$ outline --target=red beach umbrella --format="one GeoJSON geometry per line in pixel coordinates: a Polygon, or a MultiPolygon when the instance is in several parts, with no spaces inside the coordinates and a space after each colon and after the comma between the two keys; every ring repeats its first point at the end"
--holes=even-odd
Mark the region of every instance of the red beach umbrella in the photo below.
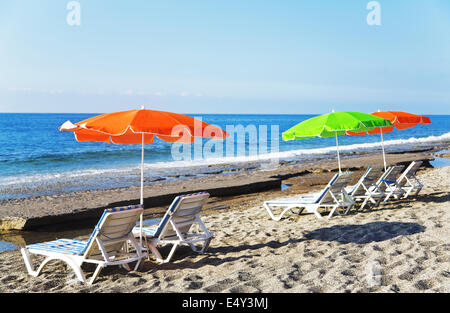
{"type": "Polygon", "coordinates": [[[397,129],[402,130],[417,126],[418,124],[423,125],[432,123],[429,117],[414,114],[400,111],[378,111],[370,114],[376,116],[386,119],[390,120],[393,126],[388,127],[376,127],[372,130],[365,132],[353,132],[349,131],[345,133],[348,135],[357,135],[376,134],[380,134],[381,136],[383,155],[384,167],[386,171],[386,159],[384,147],[383,137],[383,133],[393,132],[393,127],[397,129]]]}

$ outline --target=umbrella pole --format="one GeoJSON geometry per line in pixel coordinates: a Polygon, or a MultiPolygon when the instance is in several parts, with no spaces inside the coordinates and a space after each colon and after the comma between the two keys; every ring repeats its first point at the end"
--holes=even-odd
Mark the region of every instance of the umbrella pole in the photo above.
{"type": "Polygon", "coordinates": [[[341,168],[340,157],[339,150],[339,146],[337,132],[335,132],[336,139],[337,155],[338,159],[339,171],[340,175],[342,173],[341,168]]]}
{"type": "Polygon", "coordinates": [[[382,145],[383,159],[384,165],[384,169],[386,172],[386,167],[387,167],[386,163],[386,159],[384,145],[383,135],[382,128],[380,128],[381,140],[382,145]]]}
{"type": "MultiPolygon", "coordinates": [[[[144,177],[144,134],[142,134],[142,140],[141,159],[141,181],[140,200],[140,204],[143,205],[144,203],[143,195],[144,177]]],[[[142,247],[142,237],[143,217],[143,212],[140,217],[140,244],[142,247]]]]}

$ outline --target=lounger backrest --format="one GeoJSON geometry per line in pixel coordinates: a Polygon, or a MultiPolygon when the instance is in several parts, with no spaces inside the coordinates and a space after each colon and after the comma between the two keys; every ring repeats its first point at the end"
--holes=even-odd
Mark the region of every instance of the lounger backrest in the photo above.
{"type": "Polygon", "coordinates": [[[398,166],[394,166],[390,172],[389,173],[384,179],[384,181],[388,182],[393,181],[391,182],[395,182],[398,176],[402,171],[404,168],[404,166],[402,165],[398,166]]]}
{"type": "Polygon", "coordinates": [[[84,255],[92,259],[104,259],[102,252],[97,239],[100,241],[109,258],[117,254],[122,248],[133,228],[136,224],[144,210],[142,205],[132,205],[134,206],[121,207],[106,209],[101,217],[89,239],[84,255]]]}
{"type": "Polygon", "coordinates": [[[368,168],[364,174],[363,174],[354,187],[351,191],[351,194],[354,195],[358,194],[359,193],[365,189],[361,187],[363,182],[372,170],[372,167],[368,167],[368,168]]]}
{"type": "Polygon", "coordinates": [[[377,186],[381,186],[383,183],[384,185],[383,181],[387,175],[389,175],[392,170],[393,170],[394,166],[391,166],[386,169],[386,170],[380,177],[376,183],[377,186]]]}
{"type": "Polygon", "coordinates": [[[319,201],[328,193],[330,185],[332,185],[336,180],[339,176],[339,174],[335,174],[330,180],[328,183],[322,190],[317,198],[317,202],[319,201]]]}
{"type": "Polygon", "coordinates": [[[405,177],[410,178],[414,177],[417,171],[420,167],[422,165],[423,161],[413,161],[406,169],[399,178],[398,181],[401,184],[405,184],[406,182],[405,177]]]}
{"type": "Polygon", "coordinates": [[[330,180],[326,187],[328,187],[334,184],[336,180],[339,176],[340,174],[338,173],[334,175],[330,180]]]}
{"type": "Polygon", "coordinates": [[[158,237],[161,239],[178,235],[170,222],[171,221],[176,224],[179,231],[183,234],[188,233],[191,227],[196,221],[197,216],[207,201],[210,195],[206,192],[200,192],[202,193],[190,194],[176,197],[164,216],[159,225],[154,237],[158,237]]]}
{"type": "Polygon", "coordinates": [[[347,173],[338,174],[338,177],[328,186],[327,187],[328,189],[323,198],[321,201],[321,204],[332,204],[336,203],[335,198],[334,200],[333,196],[339,199],[340,199],[340,195],[341,195],[344,188],[348,185],[351,180],[351,172],[345,172],[347,173]]]}
{"type": "Polygon", "coordinates": [[[358,196],[365,195],[367,191],[366,190],[365,188],[369,189],[371,186],[375,185],[380,178],[383,174],[383,167],[369,167],[365,174],[362,176],[360,180],[351,194],[353,196],[358,196]]]}
{"type": "Polygon", "coordinates": [[[396,183],[398,177],[404,168],[403,164],[399,166],[394,166],[390,168],[391,169],[387,171],[386,174],[382,180],[383,184],[380,185],[380,188],[384,191],[386,191],[387,187],[386,183],[387,184],[392,184],[396,183]]]}

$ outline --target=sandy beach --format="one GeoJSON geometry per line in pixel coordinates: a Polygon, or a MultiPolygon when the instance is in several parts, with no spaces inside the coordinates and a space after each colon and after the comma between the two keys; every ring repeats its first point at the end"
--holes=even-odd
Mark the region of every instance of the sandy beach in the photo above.
{"type": "MultiPolygon", "coordinates": [[[[426,185],[417,199],[396,200],[382,207],[360,211],[352,210],[349,215],[319,220],[312,214],[288,215],[279,222],[271,220],[262,205],[265,200],[291,196],[304,191],[305,178],[291,178],[292,187],[284,191],[269,191],[233,197],[232,205],[218,210],[206,210],[202,215],[203,220],[210,231],[216,234],[206,254],[194,254],[187,246],[178,249],[171,263],[162,265],[147,260],[138,271],[128,272],[118,267],[109,267],[103,270],[93,286],[78,283],[72,271],[61,262],[51,262],[37,278],[31,277],[27,273],[19,250],[0,253],[0,292],[137,292],[141,293],[168,292],[333,292],[450,292],[450,213],[449,209],[450,193],[450,167],[432,169],[422,168],[417,176],[426,185]]],[[[324,172],[320,180],[309,184],[309,191],[320,190],[332,173],[324,172]]],[[[92,274],[93,269],[86,265],[85,272],[88,277],[92,274]]],[[[355,179],[362,173],[355,171],[355,179]]],[[[213,204],[218,199],[212,197],[213,204]]]]}

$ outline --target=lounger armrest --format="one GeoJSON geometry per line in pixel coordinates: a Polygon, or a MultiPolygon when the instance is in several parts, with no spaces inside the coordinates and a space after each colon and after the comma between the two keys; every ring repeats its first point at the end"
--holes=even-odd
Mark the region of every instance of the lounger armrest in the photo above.
{"type": "MultiPolygon", "coordinates": [[[[144,220],[143,223],[143,227],[154,226],[158,226],[160,223],[162,219],[163,218],[153,218],[155,219],[144,220]]],[[[136,224],[136,226],[140,227],[140,223],[139,220],[136,224]]]]}
{"type": "Polygon", "coordinates": [[[320,196],[321,192],[316,192],[318,193],[314,193],[302,195],[298,196],[297,199],[301,199],[308,198],[306,199],[314,198],[318,198],[320,196]]]}
{"type": "Polygon", "coordinates": [[[353,192],[357,185],[349,185],[351,186],[347,186],[344,188],[347,193],[349,193],[353,192]]]}

